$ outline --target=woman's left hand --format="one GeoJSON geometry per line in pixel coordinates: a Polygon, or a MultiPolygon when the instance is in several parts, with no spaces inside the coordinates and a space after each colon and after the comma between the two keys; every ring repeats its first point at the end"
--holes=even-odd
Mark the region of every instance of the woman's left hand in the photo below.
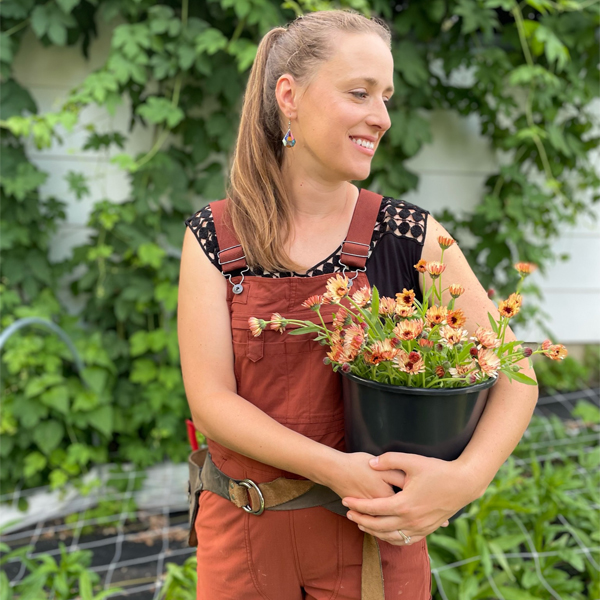
{"type": "Polygon", "coordinates": [[[379,470],[400,470],[388,481],[402,490],[391,497],[369,499],[344,497],[342,503],[350,509],[346,516],[358,525],[360,529],[382,540],[394,545],[405,545],[404,539],[397,530],[402,529],[404,534],[411,537],[411,544],[418,542],[441,526],[447,526],[447,519],[471,502],[481,496],[476,483],[461,464],[455,461],[448,461],[414,454],[395,452],[388,452],[378,457],[377,465],[370,462],[372,468],[379,470]]]}

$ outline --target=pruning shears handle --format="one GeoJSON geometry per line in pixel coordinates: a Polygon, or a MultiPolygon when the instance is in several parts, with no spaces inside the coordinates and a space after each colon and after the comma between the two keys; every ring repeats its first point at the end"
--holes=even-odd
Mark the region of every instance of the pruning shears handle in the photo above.
{"type": "Polygon", "coordinates": [[[196,436],[196,429],[194,424],[192,420],[186,418],[187,433],[190,444],[193,451],[198,450],[199,446],[198,447],[198,442],[196,436]]]}

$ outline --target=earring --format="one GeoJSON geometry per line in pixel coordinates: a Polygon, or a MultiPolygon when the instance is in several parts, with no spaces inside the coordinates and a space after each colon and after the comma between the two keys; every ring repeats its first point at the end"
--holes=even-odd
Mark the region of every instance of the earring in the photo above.
{"type": "Polygon", "coordinates": [[[292,147],[295,145],[296,141],[291,131],[291,122],[292,121],[288,120],[288,130],[283,139],[282,140],[283,145],[286,147],[292,147]]]}

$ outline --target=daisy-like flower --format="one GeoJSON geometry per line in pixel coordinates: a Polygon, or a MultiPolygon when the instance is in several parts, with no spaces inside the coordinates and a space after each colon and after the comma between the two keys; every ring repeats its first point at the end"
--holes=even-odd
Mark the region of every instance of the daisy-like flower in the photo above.
{"type": "Polygon", "coordinates": [[[365,341],[365,334],[363,330],[359,325],[354,324],[347,327],[344,331],[343,343],[346,354],[350,355],[359,351],[362,347],[365,341]]]}
{"type": "Polygon", "coordinates": [[[492,349],[485,348],[481,348],[478,352],[477,359],[481,370],[485,373],[490,376],[496,375],[501,363],[500,358],[496,355],[492,349]]]}
{"type": "Polygon", "coordinates": [[[448,312],[446,320],[448,325],[453,328],[460,328],[466,323],[466,318],[462,310],[463,309],[455,309],[448,312]]]}
{"type": "Polygon", "coordinates": [[[380,298],[379,310],[379,314],[390,315],[394,314],[396,306],[396,302],[395,298],[392,298],[384,296],[380,298]]]}
{"type": "Polygon", "coordinates": [[[514,317],[520,310],[520,304],[514,301],[508,299],[500,302],[498,306],[498,310],[501,316],[509,319],[514,317]]]}
{"type": "Polygon", "coordinates": [[[435,370],[436,376],[439,378],[443,378],[445,374],[445,372],[444,368],[440,365],[438,365],[435,370]]]}
{"type": "Polygon", "coordinates": [[[368,304],[371,300],[371,288],[367,286],[363,286],[363,287],[356,291],[352,296],[353,301],[362,308],[368,304]]]}
{"type": "Polygon", "coordinates": [[[425,371],[425,364],[422,355],[418,352],[415,351],[408,353],[403,349],[399,349],[397,354],[393,360],[400,371],[411,374],[417,374],[425,371]]]}
{"type": "Polygon", "coordinates": [[[327,352],[327,357],[333,362],[343,363],[344,362],[348,362],[343,347],[339,344],[334,344],[329,352],[327,352]]]}
{"type": "Polygon", "coordinates": [[[453,298],[457,298],[462,295],[465,291],[464,287],[459,284],[452,284],[449,288],[449,292],[453,298]]]}
{"type": "Polygon", "coordinates": [[[435,261],[431,261],[426,264],[426,269],[432,279],[436,279],[442,274],[446,267],[445,264],[435,261]]]}
{"type": "Polygon", "coordinates": [[[447,249],[455,243],[455,240],[449,237],[440,236],[439,235],[438,240],[439,245],[442,250],[446,250],[447,249]]]}
{"type": "Polygon", "coordinates": [[[456,365],[456,367],[452,367],[448,369],[450,373],[453,378],[462,378],[477,367],[475,363],[472,359],[469,363],[461,364],[456,365]]]}
{"type": "Polygon", "coordinates": [[[396,300],[398,304],[403,304],[410,307],[413,303],[415,298],[415,292],[411,289],[410,291],[403,287],[403,291],[400,293],[396,293],[396,300]]]}
{"type": "Polygon", "coordinates": [[[522,305],[522,295],[521,295],[517,293],[511,293],[507,299],[507,301],[511,303],[520,308],[522,305]]]}
{"type": "Polygon", "coordinates": [[[333,277],[329,278],[326,284],[327,290],[323,296],[330,300],[333,303],[337,303],[348,294],[349,288],[349,280],[345,275],[343,276],[338,273],[333,277]]]}
{"type": "Polygon", "coordinates": [[[430,340],[424,338],[420,338],[419,340],[419,344],[422,348],[426,348],[428,349],[433,348],[434,344],[434,342],[430,340]]]}
{"type": "Polygon", "coordinates": [[[393,332],[398,339],[406,341],[416,339],[422,332],[424,324],[421,319],[416,319],[414,320],[406,320],[399,323],[394,328],[393,332]]]}
{"type": "Polygon", "coordinates": [[[399,316],[404,318],[408,318],[414,315],[415,311],[415,307],[396,302],[395,309],[395,314],[399,316]]]}
{"type": "Polygon", "coordinates": [[[490,349],[497,348],[501,345],[501,341],[493,331],[489,329],[479,326],[475,332],[474,336],[470,338],[477,343],[479,349],[481,347],[490,349]]]}
{"type": "Polygon", "coordinates": [[[426,318],[427,322],[430,327],[443,324],[447,316],[447,308],[444,306],[439,306],[433,305],[427,310],[426,314],[426,318]]]}
{"type": "Polygon", "coordinates": [[[313,295],[304,301],[301,306],[317,311],[323,303],[323,295],[313,295]]]}
{"type": "Polygon", "coordinates": [[[468,332],[464,329],[456,329],[448,325],[446,325],[439,330],[442,342],[451,349],[456,345],[466,340],[468,336],[468,332]]]}
{"type": "Polygon", "coordinates": [[[285,328],[288,323],[287,319],[286,319],[276,312],[271,315],[271,322],[270,326],[272,330],[278,331],[282,334],[285,330],[285,328]]]}
{"type": "Polygon", "coordinates": [[[568,355],[568,351],[564,345],[560,344],[554,344],[548,339],[542,343],[541,347],[543,354],[552,360],[562,360],[568,355]]]}
{"type": "Polygon", "coordinates": [[[262,319],[259,319],[255,317],[251,317],[248,319],[248,323],[253,336],[256,337],[260,336],[262,332],[266,327],[266,321],[262,319]]]}
{"type": "Polygon", "coordinates": [[[536,265],[532,263],[524,262],[519,262],[514,265],[515,268],[523,277],[532,273],[536,269],[536,265]]]}
{"type": "Polygon", "coordinates": [[[387,338],[381,341],[379,340],[373,342],[364,352],[363,356],[365,361],[370,364],[377,364],[383,361],[391,360],[399,353],[391,339],[387,338]]]}
{"type": "Polygon", "coordinates": [[[332,324],[334,328],[342,329],[348,317],[352,317],[344,306],[341,305],[336,313],[332,324]]]}
{"type": "Polygon", "coordinates": [[[414,265],[414,267],[418,272],[422,273],[426,272],[427,262],[426,260],[422,259],[420,259],[417,264],[414,265]]]}

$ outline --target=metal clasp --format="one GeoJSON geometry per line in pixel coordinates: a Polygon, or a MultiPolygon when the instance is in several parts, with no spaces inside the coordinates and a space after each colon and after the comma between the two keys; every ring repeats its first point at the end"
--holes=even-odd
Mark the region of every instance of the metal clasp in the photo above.
{"type": "MultiPolygon", "coordinates": [[[[345,275],[346,270],[350,268],[349,266],[342,262],[341,257],[344,254],[361,258],[365,258],[365,256],[347,252],[341,251],[339,262],[343,267],[342,276],[346,276],[345,275]]],[[[358,272],[366,272],[366,266],[356,270],[356,275],[349,280],[349,287],[352,287],[354,281],[358,276],[358,272]]],[[[350,243],[363,246],[370,248],[370,245],[362,243],[345,240],[342,245],[342,249],[344,243],[350,243]]]]}
{"type": "Polygon", "coordinates": [[[217,252],[217,257],[219,265],[222,265],[237,261],[243,259],[241,258],[245,258],[245,254],[241,257],[228,261],[221,262],[220,259],[220,254],[225,251],[238,247],[241,247],[241,243],[221,250],[217,252]]]}
{"type": "MultiPolygon", "coordinates": [[[[265,506],[265,501],[262,493],[260,489],[257,484],[250,479],[246,479],[239,481],[239,485],[243,486],[249,489],[254,488],[257,492],[259,496],[260,500],[260,508],[256,511],[252,510],[250,504],[242,507],[245,511],[251,514],[260,515],[264,512],[265,506]]],[[[250,499],[250,495],[248,494],[248,495],[250,499]]]]}

